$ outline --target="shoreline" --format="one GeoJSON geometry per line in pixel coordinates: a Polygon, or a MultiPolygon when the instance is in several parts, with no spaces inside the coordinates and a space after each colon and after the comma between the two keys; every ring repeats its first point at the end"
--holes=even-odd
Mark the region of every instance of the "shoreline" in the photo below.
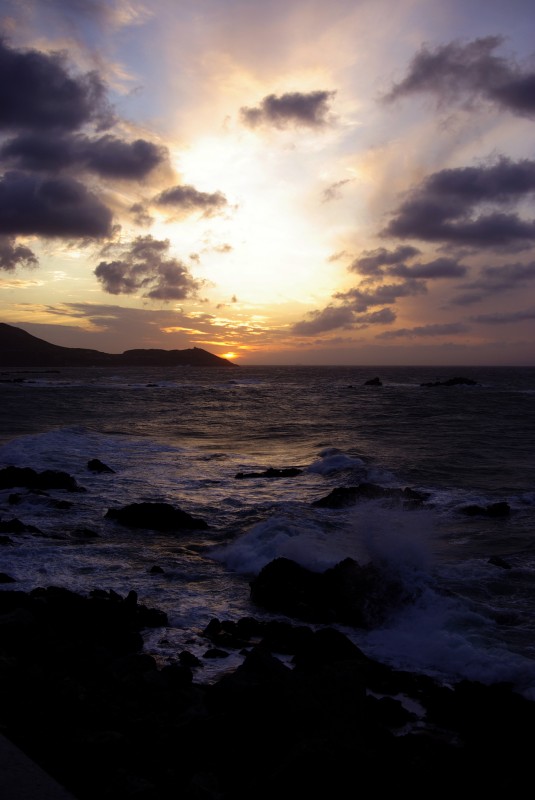
{"type": "Polygon", "coordinates": [[[212,684],[197,683],[195,658],[186,652],[177,654],[177,662],[162,668],[143,649],[142,630],[165,624],[164,613],[140,605],[134,591],[124,597],[97,589],[87,596],[49,586],[27,593],[8,590],[0,591],[1,671],[1,727],[3,735],[79,800],[166,800],[173,797],[221,800],[302,796],[342,796],[349,781],[385,790],[406,790],[423,797],[440,776],[441,786],[454,792],[460,785],[477,790],[520,791],[530,772],[535,704],[517,694],[506,684],[485,685],[468,681],[445,687],[426,676],[394,670],[367,657],[342,634],[331,628],[281,622],[261,623],[251,618],[234,621],[213,620],[206,630],[207,652],[237,650],[243,653],[244,663],[212,684]],[[280,659],[291,659],[291,668],[280,659]]]}

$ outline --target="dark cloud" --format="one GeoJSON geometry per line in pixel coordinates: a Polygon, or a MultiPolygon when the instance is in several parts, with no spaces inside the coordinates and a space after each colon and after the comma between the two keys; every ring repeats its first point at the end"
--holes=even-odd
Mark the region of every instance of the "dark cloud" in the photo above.
{"type": "Polygon", "coordinates": [[[413,328],[405,328],[381,333],[375,338],[380,339],[392,339],[402,337],[414,338],[431,337],[449,335],[455,335],[464,333],[470,328],[462,323],[438,323],[422,326],[417,326],[413,328]]]}
{"type": "Polygon", "coordinates": [[[382,233],[402,239],[411,237],[421,240],[482,247],[515,248],[535,242],[535,225],[533,221],[525,221],[518,214],[488,210],[490,205],[509,206],[526,198],[535,192],[535,161],[524,159],[516,163],[502,156],[494,165],[441,170],[431,175],[410,192],[395,212],[393,217],[382,233]],[[478,207],[482,209],[477,217],[478,207]]]}
{"type": "Polygon", "coordinates": [[[30,248],[23,245],[17,244],[13,237],[5,236],[0,236],[0,270],[13,271],[17,266],[30,267],[37,266],[38,260],[30,248]]]}
{"type": "Polygon", "coordinates": [[[379,248],[369,251],[365,251],[357,258],[352,262],[348,269],[363,275],[381,275],[383,266],[396,265],[419,254],[420,250],[412,246],[398,246],[395,250],[390,251],[384,248],[379,248]]]}
{"type": "Polygon", "coordinates": [[[120,253],[120,257],[112,261],[101,261],[95,270],[95,275],[109,294],[132,294],[139,291],[146,298],[165,301],[182,300],[195,295],[200,285],[191,275],[186,266],[177,259],[167,257],[170,246],[169,240],[155,240],[151,235],[144,237],[139,237],[120,253]]]}
{"type": "Polygon", "coordinates": [[[376,324],[388,324],[394,321],[397,315],[390,309],[385,308],[378,311],[365,314],[358,314],[348,305],[342,306],[329,306],[320,311],[313,311],[308,314],[308,319],[296,323],[292,328],[292,332],[297,335],[312,336],[340,328],[364,328],[376,324]]]}
{"type": "Polygon", "coordinates": [[[441,102],[463,101],[469,104],[477,99],[482,99],[517,114],[532,117],[535,113],[535,70],[523,69],[513,60],[497,56],[494,51],[505,42],[502,36],[489,36],[464,43],[455,41],[431,50],[424,46],[411,62],[406,77],[394,86],[385,99],[389,101],[416,93],[434,94],[441,102]]]}
{"type": "Polygon", "coordinates": [[[205,217],[212,216],[220,211],[227,206],[227,198],[220,192],[208,193],[200,191],[189,185],[179,185],[163,191],[154,200],[155,204],[176,208],[183,212],[188,213],[201,211],[205,217]]]}
{"type": "Polygon", "coordinates": [[[471,318],[473,322],[488,324],[507,324],[520,322],[535,319],[535,309],[520,311],[512,312],[499,312],[488,314],[479,315],[471,318]]]}
{"type": "Polygon", "coordinates": [[[51,178],[42,178],[29,174],[11,170],[0,179],[0,234],[15,235],[36,235],[46,237],[102,237],[110,234],[112,229],[112,213],[100,200],[77,181],[69,177],[51,178]]]}
{"type": "Polygon", "coordinates": [[[454,259],[441,257],[425,263],[416,263],[409,267],[402,263],[389,267],[386,271],[387,275],[403,278],[447,279],[457,278],[466,276],[467,268],[454,259]]]}
{"type": "Polygon", "coordinates": [[[136,180],[142,179],[151,171],[167,159],[167,150],[143,139],[127,142],[109,134],[93,139],[83,135],[58,135],[48,133],[25,133],[4,143],[0,149],[0,158],[6,163],[17,168],[38,171],[55,171],[79,168],[88,170],[103,177],[136,180]]]}
{"type": "Polygon", "coordinates": [[[370,307],[393,304],[401,297],[413,296],[427,293],[427,288],[424,282],[410,279],[400,283],[382,285],[370,290],[363,290],[359,288],[353,288],[346,292],[336,294],[335,298],[343,301],[350,307],[357,312],[366,312],[370,307]]]}
{"type": "Polygon", "coordinates": [[[241,118],[244,124],[252,128],[265,124],[279,128],[283,128],[293,125],[315,128],[321,127],[327,124],[329,109],[329,102],[334,96],[336,92],[326,91],[314,91],[309,93],[293,92],[278,96],[271,94],[263,98],[258,107],[241,107],[240,112],[241,118]]]}
{"type": "Polygon", "coordinates": [[[110,127],[113,121],[111,108],[106,98],[106,86],[96,72],[75,76],[69,73],[65,57],[59,53],[48,54],[35,50],[18,51],[10,47],[0,38],[0,129],[28,129],[64,131],[74,131],[91,122],[101,129],[110,127]]]}

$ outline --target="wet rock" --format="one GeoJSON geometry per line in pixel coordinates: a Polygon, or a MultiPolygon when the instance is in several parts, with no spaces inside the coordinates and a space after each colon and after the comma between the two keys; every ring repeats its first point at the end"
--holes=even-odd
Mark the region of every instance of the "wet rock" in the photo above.
{"type": "Polygon", "coordinates": [[[251,473],[238,472],[235,476],[236,479],[256,478],[277,478],[294,477],[301,474],[302,470],[294,467],[289,468],[280,468],[282,469],[270,468],[261,472],[249,472],[251,473]]]}
{"type": "Polygon", "coordinates": [[[110,509],[106,512],[105,517],[127,527],[141,529],[149,529],[164,532],[178,531],[183,529],[200,530],[206,530],[209,526],[203,519],[197,518],[178,508],[166,503],[157,503],[143,502],[131,504],[117,509],[110,509]]]}
{"type": "Polygon", "coordinates": [[[360,500],[391,499],[403,501],[410,504],[418,504],[426,500],[429,496],[429,494],[417,491],[410,488],[385,488],[375,484],[367,483],[362,483],[358,485],[346,487],[336,487],[325,497],[313,502],[311,506],[330,508],[344,508],[353,505],[360,500]]]}
{"type": "Polygon", "coordinates": [[[33,490],[40,490],[59,489],[71,492],[82,492],[86,491],[84,487],[79,486],[74,478],[63,471],[47,470],[40,472],[28,467],[19,467],[9,466],[0,470],[0,488],[5,489],[19,487],[24,487],[33,490]]]}
{"type": "Polygon", "coordinates": [[[479,515],[491,517],[504,517],[509,515],[511,510],[509,504],[506,502],[496,502],[486,506],[474,505],[469,505],[461,507],[459,511],[465,515],[470,516],[474,516],[479,515]]]}
{"type": "Polygon", "coordinates": [[[93,472],[100,473],[116,473],[113,469],[98,459],[95,458],[88,461],[87,466],[88,470],[93,472]]]}

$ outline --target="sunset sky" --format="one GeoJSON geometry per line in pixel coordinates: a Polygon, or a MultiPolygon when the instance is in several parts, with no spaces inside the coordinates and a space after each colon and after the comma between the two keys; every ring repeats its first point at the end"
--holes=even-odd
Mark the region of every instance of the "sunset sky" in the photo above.
{"type": "Polygon", "coordinates": [[[117,352],[132,348],[204,349],[243,364],[535,365],[535,14],[532,0],[149,0],[0,0],[0,319],[55,344],[117,352]]]}

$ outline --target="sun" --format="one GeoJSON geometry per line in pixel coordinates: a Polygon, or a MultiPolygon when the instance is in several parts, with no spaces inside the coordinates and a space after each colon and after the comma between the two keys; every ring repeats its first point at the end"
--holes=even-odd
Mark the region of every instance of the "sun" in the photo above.
{"type": "Polygon", "coordinates": [[[240,357],[240,354],[233,352],[228,352],[222,355],[219,357],[229,360],[233,360],[240,357]]]}

